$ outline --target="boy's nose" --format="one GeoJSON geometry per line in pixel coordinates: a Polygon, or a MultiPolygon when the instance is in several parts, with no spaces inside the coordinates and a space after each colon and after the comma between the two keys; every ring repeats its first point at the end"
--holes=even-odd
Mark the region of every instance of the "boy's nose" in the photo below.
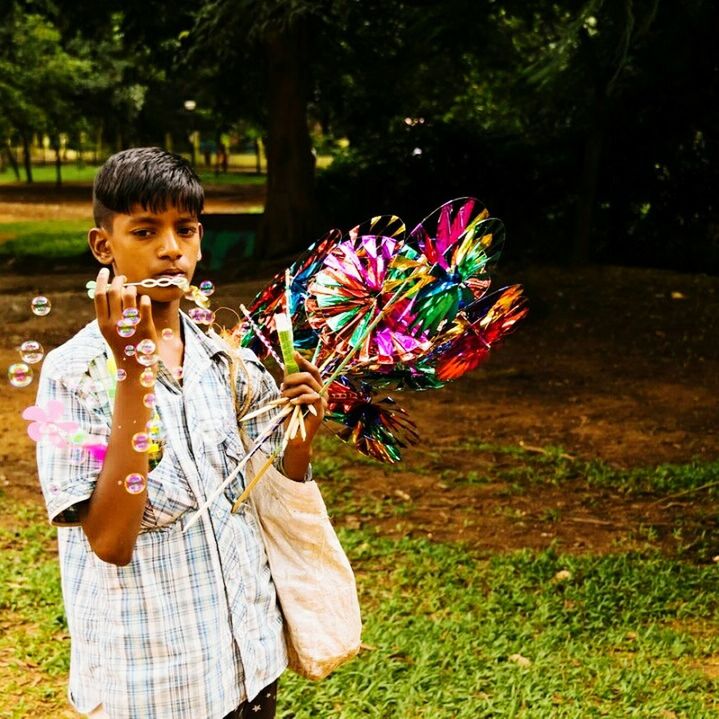
{"type": "Polygon", "coordinates": [[[167,232],[163,237],[163,241],[159,252],[161,257],[166,257],[172,259],[179,258],[182,254],[181,244],[174,232],[167,232]]]}

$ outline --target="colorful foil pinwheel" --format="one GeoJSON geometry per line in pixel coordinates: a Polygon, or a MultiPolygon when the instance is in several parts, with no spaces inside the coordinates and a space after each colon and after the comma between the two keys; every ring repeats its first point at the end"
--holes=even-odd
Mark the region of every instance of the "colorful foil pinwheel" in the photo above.
{"type": "Polygon", "coordinates": [[[514,285],[488,295],[490,274],[504,243],[504,226],[475,198],[461,198],[447,202],[430,214],[405,237],[405,225],[396,215],[376,216],[352,228],[344,237],[334,229],[309,248],[285,273],[279,274],[254,300],[245,319],[224,335],[266,357],[268,352],[258,335],[272,347],[278,347],[273,314],[286,309],[294,325],[295,347],[311,354],[324,377],[328,403],[327,421],[334,426],[336,434],[364,454],[392,463],[400,460],[400,449],[419,441],[415,425],[404,410],[383,393],[387,390],[433,390],[477,367],[487,357],[490,349],[528,313],[521,287],[514,285]]]}

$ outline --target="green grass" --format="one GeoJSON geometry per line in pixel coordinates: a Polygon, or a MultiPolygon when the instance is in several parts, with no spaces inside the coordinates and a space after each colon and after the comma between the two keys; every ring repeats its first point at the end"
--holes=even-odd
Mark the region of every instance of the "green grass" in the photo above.
{"type": "MultiPolygon", "coordinates": [[[[575,557],[523,551],[489,558],[462,546],[415,539],[389,540],[369,531],[344,531],[340,534],[357,574],[365,625],[364,642],[371,647],[321,683],[313,684],[288,673],[282,678],[278,716],[287,719],[380,717],[385,718],[477,719],[483,717],[583,718],[588,717],[714,717],[719,709],[719,682],[701,671],[719,656],[719,574],[715,566],[698,566],[663,558],[654,553],[575,557]]],[[[41,509],[2,499],[11,526],[0,531],[0,614],[4,631],[0,637],[0,675],[4,689],[0,715],[4,719],[60,715],[69,648],[62,613],[57,564],[52,548],[53,534],[41,509]]]]}
{"type": "Polygon", "coordinates": [[[36,220],[4,223],[0,223],[0,256],[33,257],[61,258],[81,256],[87,249],[87,233],[91,224],[90,220],[66,220],[36,220]]]}

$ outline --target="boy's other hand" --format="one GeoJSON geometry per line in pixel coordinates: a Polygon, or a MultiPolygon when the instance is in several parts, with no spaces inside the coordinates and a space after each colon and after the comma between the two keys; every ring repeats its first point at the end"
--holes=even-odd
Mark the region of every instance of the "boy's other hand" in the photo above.
{"type": "Polygon", "coordinates": [[[94,300],[96,315],[101,333],[110,346],[118,366],[128,369],[137,367],[138,372],[145,368],[135,362],[128,362],[129,357],[125,353],[125,348],[129,345],[135,346],[144,339],[151,339],[157,347],[158,339],[151,312],[151,301],[148,296],[142,295],[138,304],[136,286],[124,287],[126,276],[118,275],[109,283],[109,270],[103,267],[98,274],[94,300]],[[134,326],[135,332],[129,337],[122,337],[118,332],[118,323],[123,319],[123,311],[129,308],[139,309],[139,322],[134,326]]]}
{"type": "Polygon", "coordinates": [[[314,408],[314,412],[310,411],[305,414],[305,426],[307,433],[307,442],[311,442],[322,422],[327,405],[326,397],[321,394],[322,388],[322,379],[318,368],[295,351],[295,356],[300,372],[285,375],[281,387],[282,395],[290,399],[292,404],[297,405],[310,406],[314,408]]]}

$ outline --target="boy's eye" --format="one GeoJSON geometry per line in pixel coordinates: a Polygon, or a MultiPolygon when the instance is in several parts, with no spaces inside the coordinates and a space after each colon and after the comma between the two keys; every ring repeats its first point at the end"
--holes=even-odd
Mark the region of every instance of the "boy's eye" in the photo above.
{"type": "Polygon", "coordinates": [[[147,238],[152,236],[152,230],[148,229],[135,229],[137,230],[133,230],[132,234],[137,237],[143,238],[147,238]]]}
{"type": "Polygon", "coordinates": [[[178,231],[180,235],[187,237],[192,237],[197,232],[197,228],[193,226],[183,226],[185,227],[180,227],[178,231]]]}

